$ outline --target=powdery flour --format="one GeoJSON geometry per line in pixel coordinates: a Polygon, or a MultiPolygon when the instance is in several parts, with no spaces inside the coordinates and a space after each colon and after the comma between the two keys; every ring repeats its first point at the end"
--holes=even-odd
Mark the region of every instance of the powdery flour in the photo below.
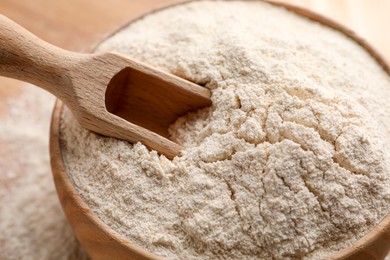
{"type": "Polygon", "coordinates": [[[181,5],[146,16],[110,38],[99,47],[99,52],[115,50],[206,87],[212,91],[213,106],[181,118],[169,129],[173,139],[184,146],[183,155],[171,161],[148,149],[140,143],[134,144],[99,136],[81,128],[69,112],[65,112],[62,124],[62,137],[64,156],[70,176],[81,196],[103,221],[128,239],[156,254],[174,259],[316,258],[325,256],[348,246],[362,236],[389,212],[390,204],[389,148],[390,130],[390,82],[389,77],[364,49],[340,33],[277,7],[258,1],[201,1],[181,5]]]}
{"type": "Polygon", "coordinates": [[[33,260],[37,259],[48,260],[83,260],[88,258],[76,240],[70,227],[67,223],[58,200],[50,170],[48,138],[51,112],[54,102],[54,97],[33,86],[25,86],[20,97],[8,100],[12,106],[1,119],[0,128],[0,141],[1,145],[0,156],[0,208],[0,260],[33,260]]]}

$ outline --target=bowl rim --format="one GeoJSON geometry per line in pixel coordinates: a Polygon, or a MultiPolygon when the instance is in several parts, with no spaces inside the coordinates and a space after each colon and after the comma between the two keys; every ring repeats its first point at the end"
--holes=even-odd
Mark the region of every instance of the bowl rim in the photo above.
{"type": "MultiPolygon", "coordinates": [[[[125,251],[136,253],[131,256],[141,259],[164,259],[150,252],[123,236],[103,222],[88,206],[77,192],[70,179],[67,172],[61,148],[61,121],[64,105],[61,101],[57,99],[53,109],[50,130],[50,157],[52,172],[58,196],[68,221],[80,242],[89,254],[93,256],[94,252],[90,251],[88,246],[84,246],[79,236],[81,236],[71,220],[73,214],[72,205],[68,206],[69,202],[77,206],[83,213],[86,220],[101,231],[112,240],[113,243],[118,243],[122,245],[125,251]]],[[[339,250],[326,257],[329,259],[367,259],[372,257],[376,259],[381,259],[385,257],[390,250],[390,208],[389,213],[375,226],[363,236],[346,248],[339,250]]],[[[265,0],[251,0],[265,2],[275,6],[283,8],[298,15],[338,31],[342,33],[365,49],[385,71],[390,77],[390,67],[376,50],[369,44],[351,30],[340,24],[322,15],[304,8],[281,2],[265,0]]],[[[131,18],[117,29],[103,37],[91,50],[93,52],[103,42],[133,23],[140,20],[146,16],[165,9],[193,2],[198,0],[186,0],[173,3],[165,3],[161,7],[157,8],[138,16],[131,18]]]]}

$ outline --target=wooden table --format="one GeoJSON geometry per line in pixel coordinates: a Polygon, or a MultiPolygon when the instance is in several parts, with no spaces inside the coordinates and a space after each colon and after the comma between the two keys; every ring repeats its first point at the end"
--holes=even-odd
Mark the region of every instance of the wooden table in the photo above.
{"type": "MultiPolygon", "coordinates": [[[[8,16],[48,42],[70,50],[80,51],[88,49],[92,45],[136,15],[160,7],[162,4],[180,2],[180,0],[136,0],[132,1],[126,0],[112,0],[108,2],[101,0],[76,0],[60,1],[38,0],[0,0],[0,7],[1,13],[8,16]]],[[[325,1],[307,0],[282,0],[278,2],[292,3],[312,10],[325,15],[349,27],[368,40],[385,58],[389,63],[390,59],[390,35],[385,27],[390,24],[390,16],[388,12],[390,8],[390,1],[384,0],[378,0],[374,2],[370,0],[329,0],[325,1]]],[[[10,96],[16,96],[20,94],[20,82],[0,77],[0,117],[8,109],[3,100],[10,96]]]]}
{"type": "MultiPolygon", "coordinates": [[[[67,49],[77,51],[85,50],[137,14],[157,8],[163,4],[179,2],[181,0],[137,0],[133,1],[123,0],[112,0],[108,3],[102,0],[76,0],[60,1],[38,0],[0,0],[0,12],[19,23],[46,41],[67,49]]],[[[388,12],[390,8],[390,1],[384,0],[371,1],[367,0],[356,1],[352,0],[329,0],[325,1],[307,0],[282,0],[282,2],[292,3],[312,10],[330,17],[352,29],[365,38],[390,62],[390,34],[385,26],[390,24],[390,16],[388,12]]],[[[17,81],[0,77],[0,117],[8,109],[4,101],[7,97],[20,95],[19,87],[21,83],[17,81]]]]}
{"type": "MultiPolygon", "coordinates": [[[[76,0],[60,1],[38,0],[0,0],[0,7],[1,13],[11,18],[45,40],[66,49],[77,51],[87,50],[92,45],[100,40],[130,19],[140,14],[159,7],[163,4],[179,2],[181,0],[112,0],[108,2],[101,0],[76,0]]],[[[307,0],[285,0],[279,2],[286,2],[299,5],[328,16],[354,30],[376,48],[385,58],[389,63],[390,59],[390,35],[386,26],[390,24],[390,16],[388,12],[390,8],[390,0],[380,0],[375,1],[367,0],[329,0],[325,1],[307,0]]],[[[0,77],[0,124],[2,118],[10,108],[5,101],[10,98],[15,98],[22,94],[21,82],[0,77]]],[[[16,154],[1,153],[7,140],[0,140],[0,159],[3,163],[10,162],[7,167],[19,167],[16,160],[20,160],[16,154]]],[[[0,171],[0,189],[8,189],[12,186],[12,182],[3,176],[0,171]]],[[[50,120],[48,117],[41,120],[50,120]]]]}

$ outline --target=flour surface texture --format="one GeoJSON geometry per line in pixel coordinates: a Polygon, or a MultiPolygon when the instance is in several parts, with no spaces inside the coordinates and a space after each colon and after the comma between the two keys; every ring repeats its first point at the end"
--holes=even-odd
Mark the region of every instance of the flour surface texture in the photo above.
{"type": "Polygon", "coordinates": [[[200,1],[185,4],[153,13],[135,22],[100,45],[97,52],[116,51],[209,88],[212,92],[213,106],[180,118],[170,129],[171,138],[185,147],[182,156],[169,160],[139,143],[135,144],[99,136],[81,128],[68,111],[64,113],[61,132],[64,156],[70,176],[79,194],[104,222],[131,241],[158,255],[174,259],[290,259],[323,257],[349,246],[364,235],[388,213],[390,208],[390,144],[390,78],[365,50],[343,34],[278,7],[255,1],[200,1]]]}
{"type": "Polygon", "coordinates": [[[0,204],[0,260],[70,260],[84,260],[89,259],[79,245],[70,226],[66,220],[56,193],[50,170],[48,130],[50,126],[50,115],[56,98],[34,86],[27,85],[20,88],[22,95],[15,97],[10,97],[4,102],[11,107],[5,110],[5,114],[0,115],[0,142],[1,146],[0,153],[0,204]]]}

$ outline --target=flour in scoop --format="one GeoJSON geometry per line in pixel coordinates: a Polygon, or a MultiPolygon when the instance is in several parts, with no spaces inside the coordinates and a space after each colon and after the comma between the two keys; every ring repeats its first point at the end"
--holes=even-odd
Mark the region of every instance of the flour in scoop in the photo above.
{"type": "Polygon", "coordinates": [[[63,115],[62,129],[63,155],[71,178],[79,194],[98,216],[113,229],[138,245],[158,255],[174,259],[288,259],[324,257],[349,246],[364,235],[389,213],[390,205],[390,116],[390,77],[363,48],[339,32],[277,7],[258,1],[196,1],[153,13],[135,22],[100,45],[98,52],[114,50],[209,88],[212,93],[212,106],[179,119],[170,129],[171,138],[184,147],[183,155],[170,160],[148,149],[140,143],[134,144],[100,136],[81,128],[68,111],[63,115]]]}

